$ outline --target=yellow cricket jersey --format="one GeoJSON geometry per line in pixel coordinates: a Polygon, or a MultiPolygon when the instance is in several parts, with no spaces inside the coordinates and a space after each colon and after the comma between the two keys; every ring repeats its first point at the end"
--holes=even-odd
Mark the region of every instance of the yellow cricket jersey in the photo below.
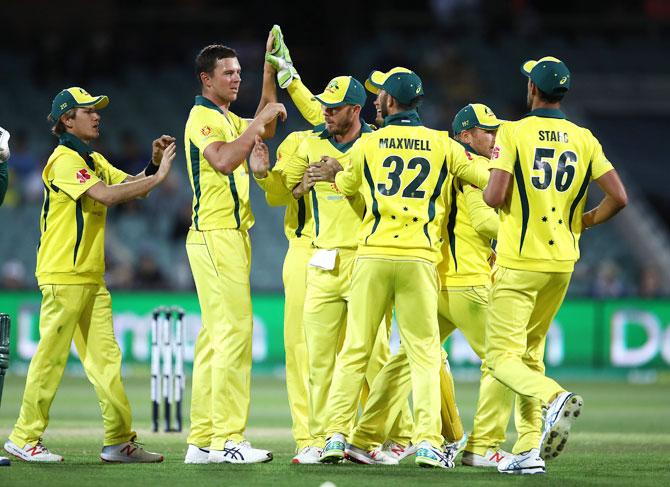
{"type": "Polygon", "coordinates": [[[310,90],[304,85],[300,79],[294,79],[288,87],[287,90],[292,100],[305,120],[313,126],[321,125],[324,121],[324,117],[322,107],[320,102],[316,100],[310,90]]]}
{"type": "Polygon", "coordinates": [[[582,229],[582,215],[589,183],[614,168],[605,156],[600,144],[590,131],[567,120],[562,112],[556,109],[536,109],[519,121],[503,124],[498,131],[491,167],[503,170],[513,175],[514,182],[510,198],[500,212],[501,219],[497,247],[497,262],[502,266],[517,269],[547,272],[571,272],[580,254],[578,245],[582,229]]]}
{"type": "Polygon", "coordinates": [[[207,146],[214,142],[232,142],[244,132],[248,125],[247,121],[229,111],[225,113],[213,102],[202,96],[196,96],[195,103],[186,122],[184,140],[188,175],[194,195],[193,202],[193,222],[191,228],[196,230],[233,229],[247,230],[253,226],[254,220],[250,207],[249,194],[249,178],[246,160],[229,175],[219,172],[204,158],[203,153],[207,146]]]}
{"type": "Polygon", "coordinates": [[[104,256],[104,235],[107,207],[84,194],[87,190],[101,181],[109,185],[119,184],[129,176],[112,166],[101,154],[95,152],[85,143],[68,132],[60,137],[60,143],[50,156],[43,171],[44,199],[40,220],[41,234],[37,252],[36,276],[39,285],[52,284],[75,284],[102,283],[105,269],[104,256]]]}
{"type": "MultiPolygon", "coordinates": [[[[357,234],[365,209],[365,204],[361,194],[355,193],[346,196],[339,191],[335,184],[327,182],[318,182],[308,194],[311,202],[314,224],[314,236],[313,245],[318,248],[328,249],[341,248],[355,249],[357,245],[357,234]]],[[[287,188],[294,188],[301,180],[309,164],[318,162],[323,155],[334,157],[346,169],[350,163],[350,154],[355,141],[343,144],[337,143],[325,129],[320,133],[314,136],[305,137],[296,151],[287,161],[283,173],[287,188]]],[[[372,128],[361,120],[362,127],[360,136],[356,140],[363,140],[372,134],[372,128]]]]}
{"type": "Polygon", "coordinates": [[[450,172],[479,187],[484,187],[488,180],[488,171],[480,166],[470,164],[461,145],[448,137],[447,132],[434,130],[423,126],[416,110],[394,114],[386,118],[384,127],[358,142],[352,151],[350,165],[336,175],[336,186],[344,195],[355,195],[360,190],[364,197],[367,209],[359,234],[358,254],[419,257],[436,263],[440,260],[446,200],[445,195],[445,182],[450,172]]]}
{"type": "MultiPolygon", "coordinates": [[[[450,175],[447,181],[447,207],[446,234],[442,247],[442,260],[437,268],[443,287],[478,286],[489,284],[491,268],[488,260],[491,254],[491,240],[496,238],[499,222],[498,214],[484,202],[482,190],[464,182],[459,178],[450,175]]],[[[467,158],[488,171],[489,160],[477,154],[470,147],[465,146],[467,158]]]]}
{"type": "Polygon", "coordinates": [[[310,130],[291,132],[278,147],[276,153],[276,163],[265,178],[256,180],[259,185],[265,192],[267,203],[272,206],[286,206],[284,218],[284,229],[286,238],[290,240],[303,238],[311,242],[314,236],[313,222],[310,195],[304,195],[297,201],[293,196],[292,191],[288,189],[284,182],[284,170],[288,161],[295,153],[305,137],[312,136],[322,131],[324,127],[322,125],[310,130]]]}

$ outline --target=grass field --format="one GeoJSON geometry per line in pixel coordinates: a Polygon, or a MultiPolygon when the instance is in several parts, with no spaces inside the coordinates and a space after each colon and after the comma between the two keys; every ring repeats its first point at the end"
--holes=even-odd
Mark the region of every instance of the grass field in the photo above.
{"type": "MultiPolygon", "coordinates": [[[[454,484],[479,485],[499,485],[522,482],[526,485],[670,485],[670,386],[666,384],[636,385],[620,382],[573,382],[566,385],[584,395],[585,407],[565,454],[547,465],[547,475],[519,478],[502,476],[496,472],[460,466],[450,471],[418,469],[410,458],[397,467],[368,467],[349,464],[334,466],[299,466],[290,464],[293,448],[290,432],[290,419],[283,380],[269,376],[254,376],[251,415],[248,437],[257,446],[274,450],[274,462],[261,465],[183,465],[186,433],[150,433],[149,375],[130,376],[126,382],[134,412],[135,426],[148,450],[165,453],[165,463],[154,465],[111,465],[101,463],[98,456],[101,447],[102,431],[97,402],[91,386],[83,377],[66,376],[51,411],[51,422],[43,440],[49,448],[65,457],[65,462],[57,465],[38,465],[15,461],[7,468],[0,468],[0,486],[27,485],[215,485],[319,486],[328,480],[339,486],[396,486],[454,484]]],[[[17,416],[24,378],[12,374],[7,378],[0,415],[0,438],[4,442],[17,416]]],[[[471,427],[477,389],[475,383],[457,383],[457,393],[466,430],[471,427]]]]}

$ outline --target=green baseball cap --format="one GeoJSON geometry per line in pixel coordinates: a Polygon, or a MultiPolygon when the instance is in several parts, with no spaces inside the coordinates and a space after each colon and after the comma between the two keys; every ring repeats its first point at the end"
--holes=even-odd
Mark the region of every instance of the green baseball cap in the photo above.
{"type": "Polygon", "coordinates": [[[457,113],[452,123],[452,129],[455,136],[463,131],[476,127],[486,130],[494,130],[498,128],[503,121],[497,118],[493,111],[487,106],[483,104],[468,104],[457,113]]]}
{"type": "Polygon", "coordinates": [[[365,83],[366,88],[373,94],[378,94],[381,90],[385,91],[403,105],[410,105],[415,98],[424,95],[423,85],[419,76],[411,70],[401,67],[396,67],[386,72],[376,71],[372,71],[365,83]]]}
{"type": "Polygon", "coordinates": [[[77,107],[85,107],[92,106],[98,109],[105,108],[109,103],[108,97],[104,95],[98,96],[93,96],[83,89],[79,87],[72,87],[63,90],[57,94],[52,103],[52,108],[48,118],[51,122],[56,122],[62,114],[71,109],[77,107]]]}
{"type": "Polygon", "coordinates": [[[553,95],[561,95],[567,92],[570,88],[571,76],[570,72],[566,65],[560,60],[551,56],[547,56],[537,60],[527,60],[521,66],[521,72],[530,78],[533,82],[542,92],[553,95]]]}
{"type": "Polygon", "coordinates": [[[357,80],[351,76],[339,76],[332,79],[328,84],[323,93],[316,95],[312,98],[318,101],[323,105],[330,108],[345,105],[357,105],[364,106],[367,96],[362,84],[357,80]]]}

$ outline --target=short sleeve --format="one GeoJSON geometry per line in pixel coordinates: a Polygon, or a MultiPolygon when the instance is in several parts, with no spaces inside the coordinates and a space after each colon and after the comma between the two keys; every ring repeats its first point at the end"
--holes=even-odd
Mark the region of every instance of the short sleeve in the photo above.
{"type": "Polygon", "coordinates": [[[589,132],[592,140],[593,150],[591,159],[592,175],[592,179],[597,179],[614,168],[610,161],[606,157],[599,141],[589,132]]]}
{"type": "Polygon", "coordinates": [[[129,175],[123,171],[115,167],[100,154],[95,153],[93,156],[95,163],[102,180],[111,185],[119,184],[125,181],[129,175]]]}
{"type": "Polygon", "coordinates": [[[48,180],[52,187],[56,187],[74,200],[78,200],[89,188],[100,182],[100,178],[91,170],[83,159],[78,155],[63,154],[54,161],[50,175],[53,179],[48,180]]]}
{"type": "Polygon", "coordinates": [[[223,131],[223,128],[216,112],[212,110],[201,110],[191,124],[188,136],[191,142],[203,152],[207,146],[214,142],[226,142],[227,140],[223,131]]]}
{"type": "Polygon", "coordinates": [[[514,165],[517,157],[517,152],[512,139],[511,133],[513,126],[511,123],[503,123],[497,131],[496,142],[492,152],[490,169],[499,169],[509,173],[513,174],[514,165]]]}

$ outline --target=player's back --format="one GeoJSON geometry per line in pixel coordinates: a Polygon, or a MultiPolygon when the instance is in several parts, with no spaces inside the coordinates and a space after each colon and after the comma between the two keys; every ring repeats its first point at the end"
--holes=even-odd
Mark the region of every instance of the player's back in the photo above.
{"type": "Polygon", "coordinates": [[[434,262],[438,262],[441,239],[441,225],[445,212],[445,204],[443,196],[444,184],[448,174],[449,154],[451,140],[446,133],[425,127],[409,118],[406,124],[390,124],[370,135],[360,146],[363,153],[363,182],[361,190],[365,199],[367,210],[359,235],[359,253],[420,257],[434,262]]]}
{"type": "Polygon", "coordinates": [[[498,262],[503,266],[507,267],[548,272],[571,272],[579,255],[579,240],[582,228],[581,221],[589,183],[612,168],[596,138],[588,130],[568,121],[559,109],[539,109],[531,112],[521,120],[504,124],[499,128],[493,155],[492,167],[502,169],[512,173],[514,181],[510,200],[500,212],[501,220],[498,236],[498,262]]]}

